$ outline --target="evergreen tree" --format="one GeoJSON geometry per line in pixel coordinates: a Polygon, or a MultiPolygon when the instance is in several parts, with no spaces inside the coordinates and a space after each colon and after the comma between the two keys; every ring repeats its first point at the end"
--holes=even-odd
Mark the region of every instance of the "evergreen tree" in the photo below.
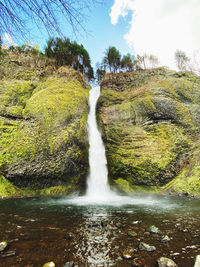
{"type": "Polygon", "coordinates": [[[127,55],[124,55],[121,61],[121,68],[126,71],[133,71],[134,69],[134,57],[130,55],[132,54],[128,53],[127,55]]]}
{"type": "Polygon", "coordinates": [[[120,67],[121,59],[121,57],[120,52],[114,47],[109,47],[106,51],[104,60],[107,64],[107,66],[109,67],[110,73],[112,70],[115,74],[120,67]]]}
{"type": "Polygon", "coordinates": [[[45,55],[50,58],[54,58],[58,66],[68,65],[71,66],[78,71],[86,75],[90,81],[93,77],[94,79],[93,69],[91,65],[91,61],[89,55],[87,51],[84,47],[83,45],[80,45],[76,42],[71,42],[69,38],[65,38],[63,39],[59,38],[53,39],[55,38],[50,38],[47,43],[47,45],[45,49],[45,55]]]}

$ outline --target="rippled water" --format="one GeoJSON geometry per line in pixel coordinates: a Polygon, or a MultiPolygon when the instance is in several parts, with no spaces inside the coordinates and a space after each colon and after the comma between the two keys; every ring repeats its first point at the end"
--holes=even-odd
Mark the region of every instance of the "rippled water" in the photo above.
{"type": "Polygon", "coordinates": [[[117,206],[117,203],[105,205],[101,204],[97,205],[77,205],[69,198],[39,198],[8,200],[0,200],[0,239],[7,241],[9,245],[8,249],[0,254],[0,266],[27,266],[38,267],[49,261],[54,261],[57,267],[64,266],[65,262],[73,261],[79,266],[131,266],[132,260],[123,260],[122,255],[123,251],[132,248],[136,249],[134,252],[134,258],[145,260],[146,266],[156,266],[156,259],[161,256],[165,256],[171,258],[180,266],[193,266],[195,256],[200,253],[200,221],[199,200],[193,200],[150,195],[136,195],[131,198],[130,204],[124,202],[122,206],[117,206]],[[156,247],[156,252],[139,251],[138,247],[140,240],[156,247]],[[162,232],[162,234],[148,234],[146,231],[150,225],[156,225],[162,232]],[[170,237],[170,241],[166,244],[161,242],[161,236],[166,234],[170,237]],[[131,231],[136,232],[137,236],[132,237],[127,233],[131,231]],[[12,252],[10,257],[8,252],[12,252]]]}

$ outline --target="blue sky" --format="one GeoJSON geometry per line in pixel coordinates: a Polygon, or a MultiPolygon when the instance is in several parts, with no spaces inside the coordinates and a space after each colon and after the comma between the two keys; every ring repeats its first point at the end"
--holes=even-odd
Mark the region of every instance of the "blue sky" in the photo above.
{"type": "MultiPolygon", "coordinates": [[[[199,32],[200,24],[200,0],[105,0],[105,5],[100,5],[92,6],[88,14],[88,19],[84,25],[88,32],[86,35],[83,31],[75,37],[70,30],[70,26],[61,19],[63,34],[71,39],[83,44],[88,51],[91,57],[93,67],[95,67],[96,63],[102,60],[105,50],[110,46],[114,46],[120,51],[122,55],[129,53],[142,55],[146,54],[152,54],[158,57],[160,64],[175,69],[176,66],[174,58],[174,54],[177,49],[184,51],[190,57],[193,62],[199,61],[199,74],[200,72],[200,36],[199,32]]],[[[48,39],[48,35],[43,31],[41,33],[30,25],[32,35],[34,33],[35,37],[29,40],[35,45],[39,43],[42,50],[45,44],[48,39]]]]}
{"type": "MultiPolygon", "coordinates": [[[[126,19],[120,18],[118,25],[112,25],[110,17],[111,8],[114,3],[114,0],[106,0],[104,5],[99,4],[93,5],[88,13],[87,19],[83,24],[85,28],[88,32],[87,35],[84,31],[80,31],[76,36],[72,33],[71,29],[67,23],[66,24],[62,22],[62,31],[64,36],[68,37],[72,40],[76,40],[78,43],[83,44],[86,49],[90,55],[93,67],[95,67],[96,63],[101,61],[104,55],[104,51],[110,46],[116,46],[120,51],[122,55],[129,52],[133,55],[133,48],[130,48],[127,43],[123,37],[125,31],[128,27],[128,22],[127,24],[128,16],[126,19]]],[[[41,29],[41,33],[37,28],[30,24],[32,38],[28,41],[34,45],[38,43],[40,44],[40,48],[43,50],[48,39],[47,33],[41,29]]],[[[17,44],[22,44],[18,40],[17,44]]]]}

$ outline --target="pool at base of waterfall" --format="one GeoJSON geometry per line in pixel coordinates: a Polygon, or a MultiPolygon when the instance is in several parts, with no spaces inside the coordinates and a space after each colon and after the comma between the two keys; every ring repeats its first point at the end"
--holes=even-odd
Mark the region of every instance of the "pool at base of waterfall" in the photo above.
{"type": "Polygon", "coordinates": [[[80,205],[81,199],[76,197],[50,198],[8,199],[0,200],[0,242],[6,241],[8,245],[0,254],[0,267],[7,267],[12,266],[19,267],[37,267],[42,266],[47,262],[53,261],[56,267],[64,267],[66,263],[72,264],[67,266],[117,266],[133,266],[138,263],[142,264],[134,266],[146,266],[150,267],[157,266],[157,259],[160,257],[166,257],[171,259],[179,266],[189,267],[194,265],[195,257],[200,254],[200,213],[199,208],[200,204],[199,200],[179,198],[155,195],[133,195],[128,198],[122,203],[114,203],[110,202],[97,204],[86,203],[80,205]],[[141,248],[143,243],[147,244],[151,247],[155,247],[155,250],[149,251],[141,248]],[[130,253],[130,258],[125,256],[130,253]]]}

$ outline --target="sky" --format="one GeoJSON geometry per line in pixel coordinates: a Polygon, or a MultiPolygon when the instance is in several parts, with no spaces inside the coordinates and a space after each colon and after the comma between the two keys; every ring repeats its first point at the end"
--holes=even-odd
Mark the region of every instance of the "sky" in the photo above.
{"type": "MultiPolygon", "coordinates": [[[[104,55],[105,50],[110,46],[114,46],[120,51],[122,55],[129,53],[142,55],[145,53],[154,55],[158,57],[160,65],[164,65],[176,70],[174,54],[177,49],[184,51],[191,59],[195,54],[198,58],[198,52],[200,49],[200,36],[199,32],[200,26],[200,0],[105,0],[105,4],[92,6],[91,10],[88,14],[88,20],[83,24],[89,33],[80,32],[76,37],[70,30],[69,26],[63,22],[62,27],[64,35],[72,40],[76,40],[78,43],[82,43],[89,53],[94,67],[96,63],[101,61],[104,55]]],[[[42,50],[48,38],[48,34],[34,30],[34,45],[39,44],[42,50]]],[[[6,42],[15,43],[9,35],[5,33],[6,42]]]]}

